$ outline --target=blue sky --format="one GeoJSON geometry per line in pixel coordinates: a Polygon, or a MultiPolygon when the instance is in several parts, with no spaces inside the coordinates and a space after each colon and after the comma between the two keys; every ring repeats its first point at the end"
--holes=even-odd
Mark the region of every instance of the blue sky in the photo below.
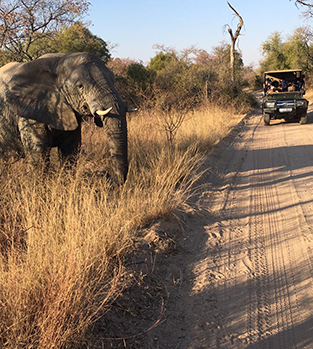
{"type": "MultiPolygon", "coordinates": [[[[91,21],[90,29],[92,33],[117,46],[111,51],[113,57],[129,58],[148,63],[150,58],[154,57],[157,51],[153,46],[159,44],[169,47],[173,47],[179,51],[193,45],[210,53],[213,47],[220,45],[222,41],[230,43],[229,33],[223,27],[228,24],[235,32],[238,21],[229,7],[226,0],[142,0],[90,0],[91,4],[88,17],[86,19],[91,21]]],[[[245,65],[253,64],[256,68],[261,58],[260,46],[274,31],[282,32],[283,39],[292,34],[295,29],[302,26],[313,25],[313,19],[307,21],[302,14],[303,8],[298,9],[293,0],[230,0],[231,5],[237,10],[244,20],[244,24],[239,41],[239,45],[245,65]],[[271,19],[274,13],[276,18],[271,19]]]]}

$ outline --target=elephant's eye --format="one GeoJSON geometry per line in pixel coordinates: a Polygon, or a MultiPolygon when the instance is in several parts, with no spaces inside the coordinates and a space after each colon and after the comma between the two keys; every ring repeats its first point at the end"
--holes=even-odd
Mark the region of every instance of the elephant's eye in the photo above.
{"type": "Polygon", "coordinates": [[[80,90],[81,89],[83,88],[83,84],[79,82],[78,84],[77,82],[77,86],[80,90]]]}

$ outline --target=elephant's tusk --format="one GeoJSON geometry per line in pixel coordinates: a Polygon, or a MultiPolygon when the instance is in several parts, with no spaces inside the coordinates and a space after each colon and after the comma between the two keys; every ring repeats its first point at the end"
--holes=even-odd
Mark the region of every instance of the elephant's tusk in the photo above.
{"type": "Polygon", "coordinates": [[[100,116],[104,116],[108,114],[113,108],[111,107],[105,110],[97,110],[96,113],[97,114],[100,116]]]}
{"type": "Polygon", "coordinates": [[[139,110],[136,108],[129,108],[128,107],[127,112],[136,112],[139,110]]]}

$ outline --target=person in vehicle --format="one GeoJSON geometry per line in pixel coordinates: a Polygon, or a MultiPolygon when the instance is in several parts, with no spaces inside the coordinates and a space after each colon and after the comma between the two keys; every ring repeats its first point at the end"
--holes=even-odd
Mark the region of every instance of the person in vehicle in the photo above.
{"type": "Polygon", "coordinates": [[[287,82],[285,79],[283,79],[279,81],[279,86],[278,88],[280,92],[284,92],[287,91],[288,87],[287,82]]]}
{"type": "Polygon", "coordinates": [[[271,93],[275,92],[279,92],[279,82],[276,80],[271,79],[271,86],[269,90],[267,92],[271,93]]]}
{"type": "Polygon", "coordinates": [[[300,90],[304,91],[305,89],[305,80],[304,82],[305,75],[302,75],[297,81],[297,85],[298,91],[302,91],[300,90]]]}
{"type": "Polygon", "coordinates": [[[264,84],[263,83],[263,88],[265,93],[268,92],[269,89],[270,91],[271,87],[271,80],[270,78],[266,78],[264,84]]]}

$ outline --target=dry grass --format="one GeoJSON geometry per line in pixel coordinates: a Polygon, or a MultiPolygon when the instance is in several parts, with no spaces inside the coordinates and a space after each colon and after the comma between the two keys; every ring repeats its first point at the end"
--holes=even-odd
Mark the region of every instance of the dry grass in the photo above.
{"type": "Polygon", "coordinates": [[[188,148],[190,144],[197,144],[198,149],[202,152],[206,152],[222,138],[226,136],[231,128],[238,123],[238,122],[243,115],[238,114],[234,116],[234,111],[230,109],[228,110],[217,107],[213,105],[209,105],[206,107],[202,107],[202,109],[197,111],[194,115],[190,115],[185,121],[178,134],[178,140],[181,144],[185,143],[188,148]]]}
{"type": "Polygon", "coordinates": [[[70,348],[81,347],[87,328],[110,308],[110,304],[122,291],[127,282],[123,267],[123,258],[132,250],[141,228],[153,223],[157,219],[167,217],[192,194],[192,186],[198,175],[196,171],[205,151],[229,132],[230,128],[239,121],[239,115],[209,107],[198,112],[188,115],[178,132],[174,144],[169,145],[161,127],[157,127],[155,115],[145,113],[133,115],[129,123],[130,170],[127,184],[117,189],[103,174],[103,167],[107,166],[104,156],[106,150],[104,133],[89,124],[84,127],[84,149],[75,175],[70,175],[59,168],[46,175],[39,170],[29,169],[23,161],[8,165],[1,162],[0,203],[0,348],[70,348]]]}
{"type": "Polygon", "coordinates": [[[309,89],[311,90],[306,90],[306,94],[304,95],[304,99],[305,98],[311,102],[313,99],[313,89],[309,89]]]}

